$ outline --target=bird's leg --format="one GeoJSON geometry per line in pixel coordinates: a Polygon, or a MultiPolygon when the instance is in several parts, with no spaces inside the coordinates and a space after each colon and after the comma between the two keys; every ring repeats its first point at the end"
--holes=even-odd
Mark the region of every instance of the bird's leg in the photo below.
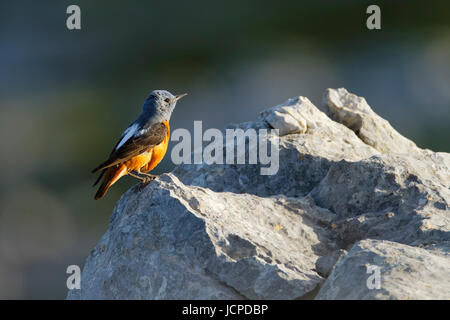
{"type": "Polygon", "coordinates": [[[142,177],[136,174],[134,174],[131,172],[128,173],[128,174],[133,177],[138,179],[141,180],[141,183],[138,188],[140,192],[147,184],[153,180],[154,179],[150,179],[147,177],[142,177]]]}
{"type": "Polygon", "coordinates": [[[139,174],[146,176],[152,179],[152,180],[159,176],[160,175],[154,175],[142,172],[139,172],[139,174]]]}
{"type": "Polygon", "coordinates": [[[129,175],[130,175],[142,181],[142,184],[145,185],[152,181],[157,177],[149,174],[147,174],[137,171],[133,171],[136,173],[134,174],[130,172],[129,171],[129,175]],[[137,174],[140,174],[145,176],[147,177],[142,177],[137,174]]]}
{"type": "Polygon", "coordinates": [[[136,174],[129,172],[128,171],[128,175],[132,176],[134,178],[138,179],[142,181],[145,181],[145,178],[141,177],[136,174]]]}
{"type": "Polygon", "coordinates": [[[130,172],[128,172],[129,175],[133,177],[142,181],[141,184],[142,186],[146,186],[148,183],[154,179],[146,177],[141,177],[136,174],[134,174],[130,172]]]}

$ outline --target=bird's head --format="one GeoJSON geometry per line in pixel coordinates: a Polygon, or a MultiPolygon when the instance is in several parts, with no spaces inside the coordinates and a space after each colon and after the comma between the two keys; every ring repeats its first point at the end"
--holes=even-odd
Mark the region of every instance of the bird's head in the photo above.
{"type": "Polygon", "coordinates": [[[187,94],[174,95],[169,92],[165,90],[153,90],[150,94],[146,99],[143,106],[143,112],[161,119],[160,121],[169,120],[178,100],[187,95],[187,94]]]}

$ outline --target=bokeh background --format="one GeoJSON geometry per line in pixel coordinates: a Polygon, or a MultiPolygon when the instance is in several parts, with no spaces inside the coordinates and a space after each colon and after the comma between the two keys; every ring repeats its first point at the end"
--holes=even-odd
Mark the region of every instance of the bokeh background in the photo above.
{"type": "MultiPolygon", "coordinates": [[[[0,3],[0,298],[63,299],[66,295],[66,267],[72,264],[83,266],[86,258],[106,230],[115,202],[136,181],[127,177],[118,182],[102,201],[94,201],[92,184],[96,178],[89,171],[107,156],[124,128],[135,119],[147,94],[154,89],[167,89],[174,93],[190,93],[178,105],[171,121],[172,128],[192,128],[193,120],[203,120],[203,128],[223,128],[229,123],[255,119],[259,111],[298,95],[308,96],[316,105],[321,105],[324,90],[329,87],[343,87],[365,98],[377,113],[389,120],[396,129],[422,147],[450,152],[450,2],[420,1],[265,1],[261,0],[249,1],[11,1],[0,3]],[[382,29],[371,31],[366,28],[366,7],[374,2],[381,7],[382,29]],[[66,7],[75,3],[81,7],[81,31],[69,31],[66,27],[66,7]]],[[[170,171],[174,166],[167,156],[158,168],[157,173],[170,171]]]]}

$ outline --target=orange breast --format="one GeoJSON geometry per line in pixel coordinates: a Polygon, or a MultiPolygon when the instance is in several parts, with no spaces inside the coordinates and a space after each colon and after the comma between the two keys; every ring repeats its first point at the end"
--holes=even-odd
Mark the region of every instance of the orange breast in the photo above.
{"type": "Polygon", "coordinates": [[[133,171],[138,171],[144,166],[145,166],[151,161],[152,157],[152,151],[150,150],[146,152],[134,157],[130,159],[123,164],[128,168],[128,172],[133,171]]]}
{"type": "Polygon", "coordinates": [[[157,166],[163,158],[167,150],[170,134],[170,129],[168,121],[162,123],[167,127],[168,131],[166,136],[160,144],[153,147],[149,149],[145,152],[128,160],[124,164],[127,168],[128,172],[134,171],[147,172],[151,170],[157,166]]]}
{"type": "Polygon", "coordinates": [[[158,145],[155,146],[147,152],[151,153],[151,156],[149,160],[146,164],[141,167],[140,166],[140,171],[145,172],[147,172],[153,170],[161,161],[164,157],[167,150],[168,145],[170,136],[170,127],[168,121],[164,121],[163,123],[167,128],[168,129],[167,134],[163,141],[158,145]]]}

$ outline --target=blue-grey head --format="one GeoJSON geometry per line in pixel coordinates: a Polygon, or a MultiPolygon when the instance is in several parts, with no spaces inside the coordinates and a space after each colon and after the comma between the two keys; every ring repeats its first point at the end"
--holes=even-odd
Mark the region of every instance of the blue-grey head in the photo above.
{"type": "Polygon", "coordinates": [[[153,90],[146,99],[143,106],[143,114],[144,114],[150,117],[154,117],[158,120],[162,121],[169,120],[178,100],[187,95],[187,94],[174,95],[169,92],[165,90],[153,90]]]}

